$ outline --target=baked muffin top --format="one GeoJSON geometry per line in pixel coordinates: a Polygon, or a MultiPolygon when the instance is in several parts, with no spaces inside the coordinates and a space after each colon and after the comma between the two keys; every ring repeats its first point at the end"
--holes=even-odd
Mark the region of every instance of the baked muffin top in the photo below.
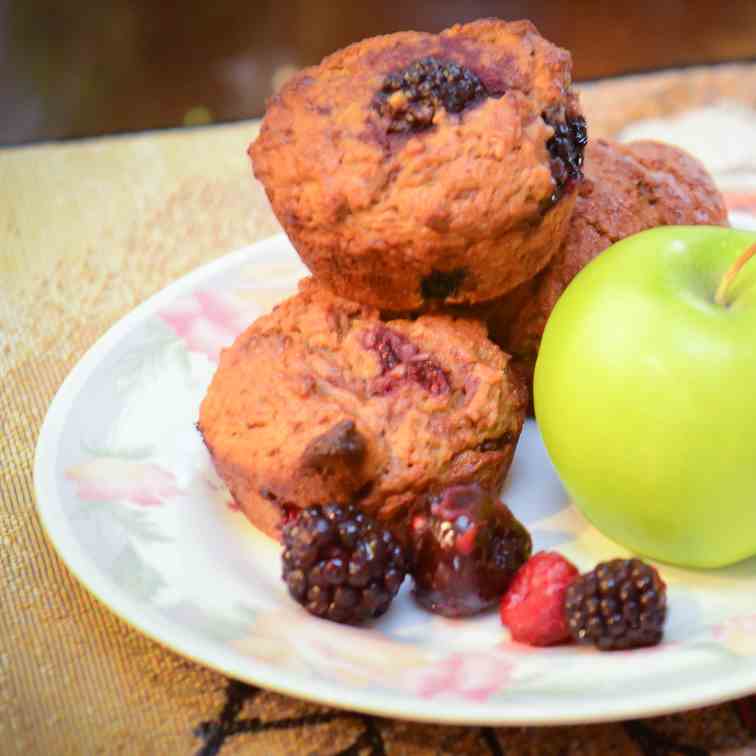
{"type": "Polygon", "coordinates": [[[494,489],[506,472],[524,418],[525,392],[508,370],[508,357],[486,337],[485,327],[478,321],[441,315],[382,322],[376,310],[338,298],[310,279],[303,281],[300,292],[251,325],[222,355],[220,364],[200,409],[199,428],[218,470],[253,522],[255,507],[272,501],[281,507],[304,507],[311,504],[359,499],[359,506],[387,520],[421,495],[457,483],[477,481],[494,489]]]}
{"type": "MultiPolygon", "coordinates": [[[[506,22],[490,19],[453,27],[438,34],[406,32],[368,39],[343,49],[295,75],[270,102],[257,140],[249,147],[255,174],[263,183],[279,220],[310,268],[342,296],[350,295],[333,268],[364,265],[373,275],[361,300],[393,310],[414,309],[436,294],[433,281],[425,282],[425,291],[402,292],[401,281],[415,269],[453,274],[455,263],[475,256],[477,246],[491,246],[491,255],[502,253],[495,243],[513,231],[538,226],[544,214],[579,182],[585,127],[571,83],[571,55],[544,39],[530,21],[506,22]]],[[[444,282],[446,302],[477,301],[499,295],[536,272],[512,250],[512,271],[477,269],[474,260],[467,282],[463,269],[456,280],[444,282]]]]}

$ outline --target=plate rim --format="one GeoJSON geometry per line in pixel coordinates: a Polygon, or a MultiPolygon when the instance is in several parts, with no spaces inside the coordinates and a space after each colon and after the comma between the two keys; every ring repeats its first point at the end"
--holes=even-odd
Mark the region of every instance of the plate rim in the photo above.
{"type": "Polygon", "coordinates": [[[227,253],[188,272],[164,286],[110,325],[75,363],[51,400],[37,438],[33,469],[35,506],[46,537],[68,570],[95,600],[137,631],[171,651],[232,678],[307,701],[368,714],[411,721],[472,726],[554,726],[597,723],[651,717],[715,704],[756,693],[756,663],[728,676],[724,684],[715,677],[692,688],[688,685],[675,691],[636,693],[627,698],[603,697],[600,709],[584,704],[582,696],[571,696],[582,703],[555,712],[527,702],[508,701],[500,696],[491,703],[485,702],[422,698],[404,693],[373,695],[370,688],[319,680],[269,665],[183,628],[179,623],[161,614],[155,607],[142,605],[100,572],[73,536],[71,526],[60,511],[61,498],[55,474],[59,446],[68,412],[83,383],[120,339],[153,314],[162,301],[175,299],[198,282],[282,246],[292,247],[285,234],[279,233],[227,253]]]}

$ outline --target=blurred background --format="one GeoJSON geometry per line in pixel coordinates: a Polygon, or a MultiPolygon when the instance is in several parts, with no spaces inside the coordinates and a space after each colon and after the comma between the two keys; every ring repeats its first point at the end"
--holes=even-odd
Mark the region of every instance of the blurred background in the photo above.
{"type": "Polygon", "coordinates": [[[376,3],[347,0],[184,0],[66,0],[0,0],[0,144],[5,145],[150,129],[232,121],[262,115],[267,97],[296,69],[319,61],[324,55],[363,37],[405,29],[438,31],[454,23],[486,16],[532,19],[544,35],[573,52],[575,79],[583,80],[685,65],[756,58],[756,1],[638,0],[617,3],[546,0],[515,1],[497,0],[386,0],[376,3]]]}

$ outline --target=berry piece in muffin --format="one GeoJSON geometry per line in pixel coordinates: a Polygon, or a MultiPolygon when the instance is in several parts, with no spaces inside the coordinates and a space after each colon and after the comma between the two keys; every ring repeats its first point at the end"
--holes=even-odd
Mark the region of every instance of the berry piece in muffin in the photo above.
{"type": "Polygon", "coordinates": [[[588,136],[571,79],[571,55],[544,39],[530,22],[489,19],[452,27],[439,34],[406,32],[363,40],[296,74],[271,101],[258,136],[249,151],[256,177],[263,183],[276,216],[310,270],[336,294],[392,311],[414,311],[433,304],[468,304],[498,297],[540,272],[564,239],[581,177],[582,153],[588,136]]]}
{"type": "Polygon", "coordinates": [[[482,322],[448,315],[424,315],[415,320],[381,320],[378,310],[337,297],[311,279],[303,281],[297,294],[251,325],[221,356],[220,364],[201,406],[198,426],[218,472],[251,522],[273,537],[279,537],[282,520],[311,505],[356,502],[363,511],[392,526],[401,539],[410,507],[433,491],[473,482],[497,491],[508,470],[524,419],[528,395],[509,369],[509,358],[488,339],[482,322]]]}
{"type": "MultiPolygon", "coordinates": [[[[585,148],[588,142],[587,127],[585,119],[581,116],[573,116],[570,120],[553,122],[554,134],[547,143],[547,148],[551,157],[550,167],[556,184],[554,192],[543,207],[548,207],[557,202],[565,192],[569,190],[583,178],[582,168],[585,148]]],[[[551,122],[546,118],[547,123],[551,122]]]]}
{"type": "Polygon", "coordinates": [[[727,224],[727,213],[722,196],[701,164],[679,148],[650,141],[621,144],[596,139],[588,147],[584,163],[585,179],[581,186],[565,243],[541,273],[492,305],[489,323],[493,339],[513,355],[526,381],[530,384],[543,330],[557,299],[580,270],[609,246],[627,236],[656,226],[671,225],[727,224]]]}
{"type": "Polygon", "coordinates": [[[389,133],[416,132],[432,126],[436,110],[442,106],[448,113],[459,113],[487,95],[487,91],[478,77],[468,69],[455,63],[442,61],[431,56],[414,62],[403,71],[391,73],[385,78],[380,91],[373,100],[373,105],[382,117],[388,118],[387,129],[389,133]]]}

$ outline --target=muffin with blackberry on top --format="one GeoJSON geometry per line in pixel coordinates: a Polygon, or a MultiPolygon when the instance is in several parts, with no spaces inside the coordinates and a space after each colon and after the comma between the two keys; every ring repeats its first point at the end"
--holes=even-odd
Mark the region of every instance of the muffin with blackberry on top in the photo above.
{"type": "Polygon", "coordinates": [[[586,128],[571,82],[571,55],[544,39],[530,22],[487,19],[448,29],[439,34],[405,32],[368,39],[346,48],[295,75],[270,102],[261,130],[249,151],[256,177],[262,182],[279,221],[312,273],[336,294],[391,311],[415,311],[432,304],[469,304],[499,297],[540,271],[563,242],[581,178],[586,128]]]}

